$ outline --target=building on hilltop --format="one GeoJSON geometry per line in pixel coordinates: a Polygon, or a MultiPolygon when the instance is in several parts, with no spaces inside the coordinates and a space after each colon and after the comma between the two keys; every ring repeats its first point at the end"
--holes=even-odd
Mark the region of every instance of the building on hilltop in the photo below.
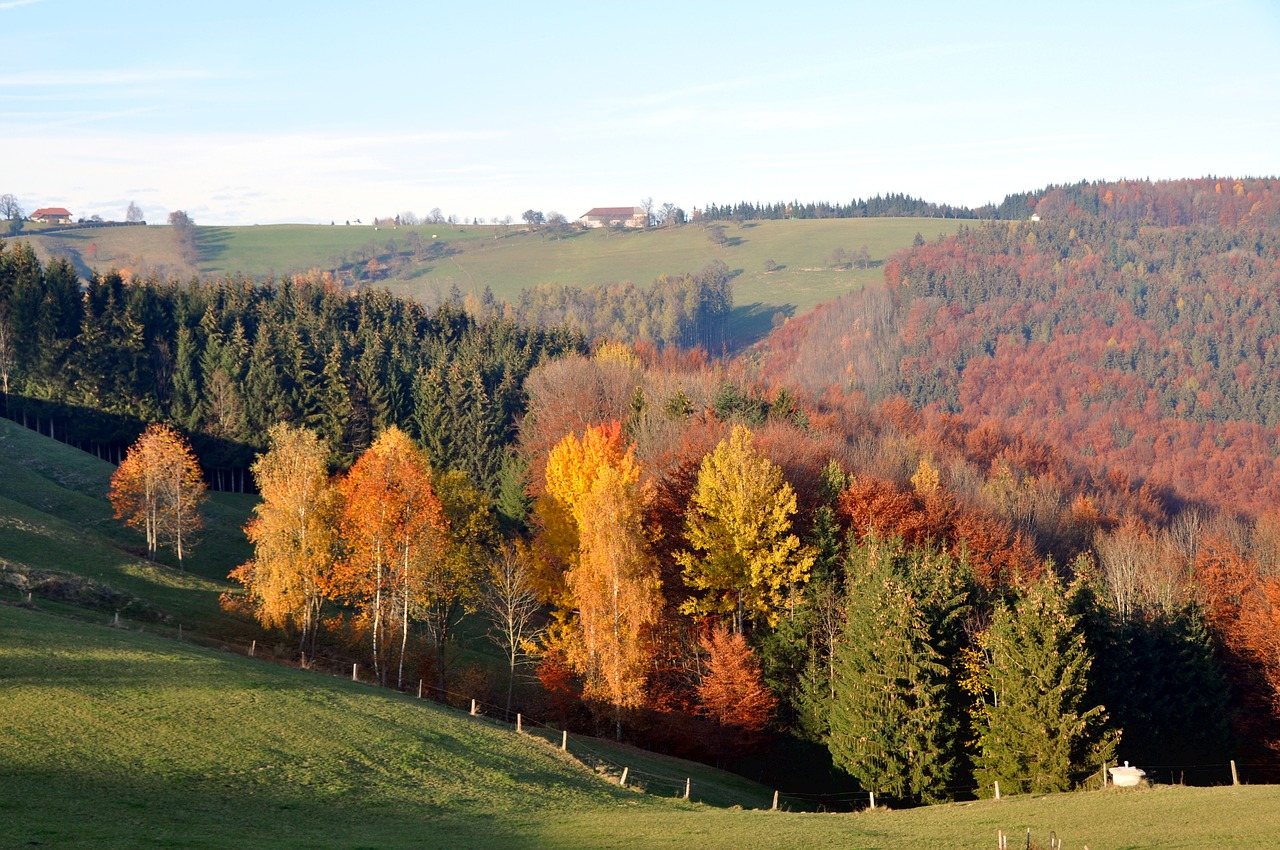
{"type": "Polygon", "coordinates": [[[598,207],[590,210],[579,218],[581,225],[591,228],[606,227],[644,227],[648,224],[646,212],[640,207],[598,207]]]}
{"type": "Polygon", "coordinates": [[[30,220],[34,222],[57,224],[68,224],[72,223],[72,215],[67,209],[59,207],[53,208],[44,208],[38,209],[30,215],[30,220]]]}

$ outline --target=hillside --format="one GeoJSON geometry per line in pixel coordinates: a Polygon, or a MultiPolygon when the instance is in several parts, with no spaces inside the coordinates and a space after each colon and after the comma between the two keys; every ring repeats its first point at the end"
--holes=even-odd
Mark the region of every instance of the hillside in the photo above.
{"type": "Polygon", "coordinates": [[[594,230],[553,238],[514,227],[430,225],[399,227],[283,225],[243,227],[196,227],[196,264],[184,263],[170,226],[95,229],[39,235],[38,231],[22,233],[41,257],[68,256],[82,275],[117,268],[169,276],[246,274],[257,278],[299,273],[312,269],[338,271],[364,281],[371,256],[386,268],[373,279],[397,292],[431,302],[454,288],[479,295],[487,286],[502,300],[514,300],[522,289],[542,283],[582,286],[623,281],[647,284],[662,274],[693,272],[718,259],[739,273],[735,280],[736,303],[801,313],[824,301],[882,279],[882,262],[895,251],[910,244],[917,232],[928,238],[955,232],[962,222],[952,219],[876,218],[747,222],[726,225],[724,245],[713,244],[704,228],[690,224],[679,229],[616,233],[594,230]],[[870,257],[866,268],[832,269],[832,254],[838,247],[855,257],[865,244],[870,257]],[[769,259],[776,270],[764,270],[769,259]]]}
{"type": "Polygon", "coordinates": [[[599,847],[752,846],[985,847],[998,829],[1019,837],[1029,827],[1043,844],[1049,832],[1089,847],[1258,847],[1280,824],[1280,796],[1275,788],[1182,789],[1039,796],[856,815],[792,815],[750,811],[767,805],[770,791],[701,766],[573,737],[570,752],[632,767],[653,794],[622,791],[531,737],[516,738],[509,727],[379,689],[243,657],[244,643],[234,639],[225,652],[201,648],[201,619],[222,618],[213,605],[221,572],[243,554],[231,539],[246,513],[248,497],[215,495],[211,526],[192,573],[182,576],[129,556],[130,536],[116,527],[103,496],[111,465],[7,422],[0,422],[0,550],[10,571],[35,569],[69,577],[85,576],[128,592],[164,617],[124,615],[122,629],[108,628],[114,610],[88,600],[34,595],[35,611],[14,607],[26,598],[15,586],[4,588],[0,618],[0,749],[6,756],[0,783],[0,847],[38,841],[52,846],[406,846],[599,847]],[[729,811],[660,798],[680,791],[655,777],[694,776],[694,799],[748,810],[729,811]],[[188,624],[178,643],[176,620],[188,624]]]}
{"type": "Polygon", "coordinates": [[[133,632],[80,623],[0,604],[0,754],[0,845],[113,848],[158,847],[572,847],[769,847],[970,848],[991,846],[999,829],[1018,840],[1027,828],[1044,845],[1052,829],[1072,847],[1264,847],[1280,826],[1280,790],[1274,787],[1178,788],[1030,797],[857,815],[810,815],[719,809],[643,794],[598,778],[542,741],[515,735],[509,727],[364,686],[133,632]]]}
{"type": "Polygon", "coordinates": [[[116,521],[106,496],[113,465],[0,418],[0,597],[11,601],[24,598],[29,591],[42,607],[104,621],[119,612],[122,621],[171,635],[182,625],[188,637],[208,639],[234,633],[237,626],[218,608],[217,597],[231,586],[225,579],[230,567],[251,554],[240,528],[249,515],[253,497],[228,493],[213,493],[204,510],[208,523],[182,574],[169,564],[149,562],[141,556],[142,538],[116,521]]]}

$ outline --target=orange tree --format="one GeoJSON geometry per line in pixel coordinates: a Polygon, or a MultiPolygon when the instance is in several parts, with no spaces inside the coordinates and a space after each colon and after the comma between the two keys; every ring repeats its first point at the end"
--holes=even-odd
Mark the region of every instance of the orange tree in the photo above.
{"type": "Polygon", "coordinates": [[[203,525],[200,509],[206,489],[199,464],[188,442],[177,430],[168,425],[154,424],[149,426],[127,452],[124,459],[111,478],[109,496],[117,519],[124,519],[126,526],[144,529],[149,557],[154,559],[160,547],[169,547],[175,552],[180,569],[186,551],[194,544],[194,535],[203,525]]]}

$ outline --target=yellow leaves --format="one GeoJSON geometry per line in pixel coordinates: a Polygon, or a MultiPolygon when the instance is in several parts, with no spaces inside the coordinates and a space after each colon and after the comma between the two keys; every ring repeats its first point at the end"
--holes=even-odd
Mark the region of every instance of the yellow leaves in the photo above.
{"type": "Polygon", "coordinates": [[[634,485],[639,479],[639,467],[635,460],[633,446],[624,446],[620,423],[614,422],[607,425],[588,427],[580,439],[572,433],[565,436],[550,452],[545,473],[546,488],[535,507],[544,529],[544,538],[552,556],[566,563],[572,563],[576,557],[583,501],[603,469],[609,467],[617,470],[626,482],[634,485]]]}
{"type": "Polygon", "coordinates": [[[606,341],[599,344],[592,357],[595,361],[602,364],[614,364],[637,370],[641,365],[640,361],[634,350],[627,343],[606,341]]]}
{"type": "Polygon", "coordinates": [[[790,530],[796,509],[796,494],[775,464],[754,449],[752,433],[740,424],[702,461],[697,484],[686,517],[686,536],[693,550],[677,554],[688,587],[710,592],[701,598],[691,599],[682,608],[689,613],[734,612],[763,616],[773,625],[791,587],[806,581],[815,557],[790,530]]]}
{"type": "Polygon", "coordinates": [[[939,484],[939,471],[930,461],[928,457],[922,457],[919,462],[917,470],[910,480],[917,494],[924,499],[938,490],[939,484]]]}
{"type": "Polygon", "coordinates": [[[337,536],[338,499],[327,474],[327,447],[313,431],[280,424],[269,429],[269,448],[254,464],[251,471],[262,498],[244,531],[255,548],[254,559],[232,573],[232,577],[244,584],[254,602],[255,616],[265,627],[299,625],[305,633],[314,626],[321,602],[323,577],[332,565],[337,536]]]}

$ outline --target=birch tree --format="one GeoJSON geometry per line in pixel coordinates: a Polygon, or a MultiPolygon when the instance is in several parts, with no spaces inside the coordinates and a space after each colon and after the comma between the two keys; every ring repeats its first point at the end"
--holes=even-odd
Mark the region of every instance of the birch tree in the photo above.
{"type": "Polygon", "coordinates": [[[144,529],[149,557],[154,560],[161,547],[171,548],[176,555],[180,570],[186,553],[195,543],[194,535],[204,525],[200,510],[206,489],[199,464],[187,440],[169,425],[155,424],[149,426],[127,452],[124,459],[111,478],[109,496],[117,519],[123,519],[127,526],[144,529]]]}

